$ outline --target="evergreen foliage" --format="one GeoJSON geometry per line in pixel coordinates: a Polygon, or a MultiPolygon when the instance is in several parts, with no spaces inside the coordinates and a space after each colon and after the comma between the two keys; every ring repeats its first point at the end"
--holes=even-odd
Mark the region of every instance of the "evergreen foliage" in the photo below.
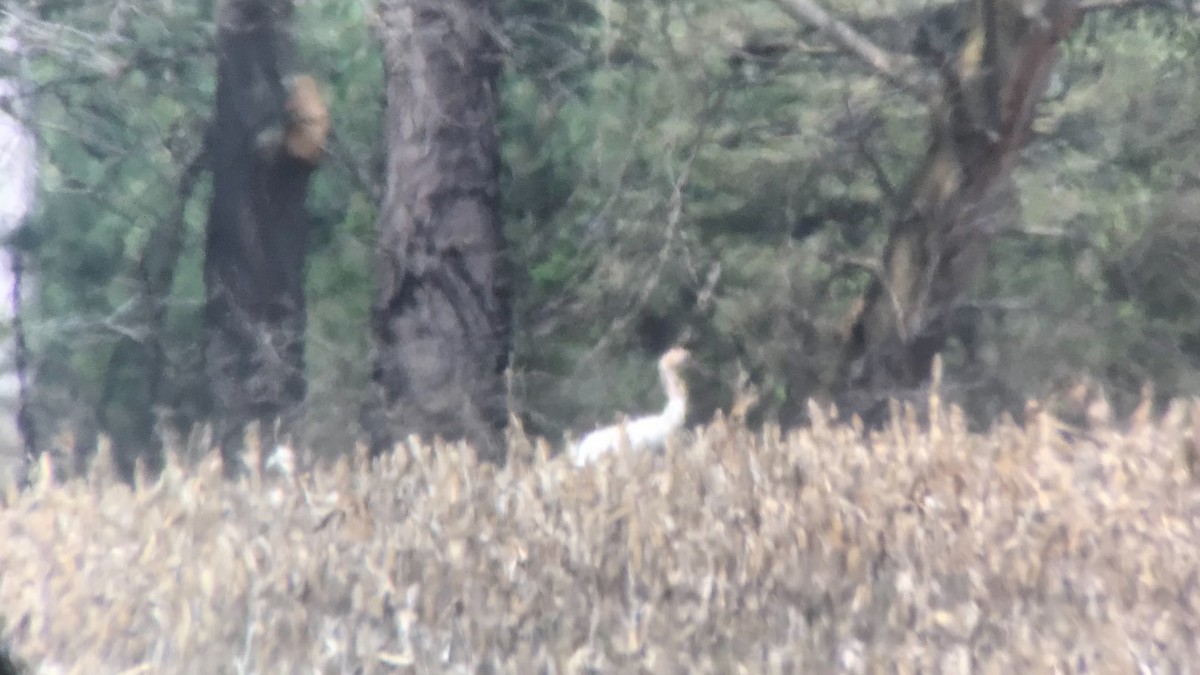
{"type": "MultiPolygon", "coordinates": [[[[653,360],[667,345],[686,338],[702,365],[692,387],[699,419],[728,404],[740,364],[765,393],[758,417],[792,423],[804,418],[804,398],[825,395],[845,316],[872,276],[899,193],[926,149],[925,108],[797,25],[768,0],[673,0],[656,4],[626,0],[506,0],[502,7],[506,60],[502,89],[503,199],[514,277],[513,410],[531,430],[552,436],[611,420],[611,411],[658,408],[653,360]]],[[[983,319],[976,344],[954,345],[946,356],[948,389],[982,422],[1080,371],[1107,385],[1119,405],[1131,405],[1145,380],[1163,397],[1196,392],[1200,381],[1200,174],[1194,158],[1200,122],[1200,29],[1194,20],[1155,10],[1091,13],[1072,37],[1015,178],[1020,209],[1006,214],[985,277],[966,297],[983,319]]],[[[206,412],[200,385],[201,255],[208,182],[181,196],[180,179],[201,150],[214,90],[212,3],[77,1],[43,2],[15,17],[32,51],[43,181],[37,217],[11,242],[29,253],[38,293],[27,318],[40,425],[51,433],[68,421],[81,439],[149,406],[185,427],[206,412]],[[157,237],[181,226],[183,247],[173,270],[166,322],[167,384],[158,401],[129,399],[112,355],[123,339],[142,339],[146,323],[136,304],[138,264],[161,254],[157,237]]],[[[356,422],[369,374],[367,328],[376,210],[382,182],[382,72],[369,3],[309,0],[297,12],[297,56],[326,87],[335,130],[330,158],[314,176],[308,204],[314,219],[309,272],[309,396],[314,446],[334,446],[356,422]]],[[[906,49],[918,32],[920,15],[889,1],[861,12],[853,2],[828,6],[892,49],[906,49]]]]}

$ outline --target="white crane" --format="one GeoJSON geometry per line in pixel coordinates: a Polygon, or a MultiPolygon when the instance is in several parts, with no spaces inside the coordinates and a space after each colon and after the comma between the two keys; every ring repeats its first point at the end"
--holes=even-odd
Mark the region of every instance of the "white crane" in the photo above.
{"type": "Polygon", "coordinates": [[[677,347],[668,351],[659,359],[658,367],[661,383],[667,397],[667,404],[661,413],[640,417],[592,431],[567,450],[575,466],[583,466],[621,447],[623,439],[631,450],[643,450],[661,447],[669,436],[683,425],[687,409],[687,388],[678,370],[690,360],[690,353],[684,348],[677,347]]]}

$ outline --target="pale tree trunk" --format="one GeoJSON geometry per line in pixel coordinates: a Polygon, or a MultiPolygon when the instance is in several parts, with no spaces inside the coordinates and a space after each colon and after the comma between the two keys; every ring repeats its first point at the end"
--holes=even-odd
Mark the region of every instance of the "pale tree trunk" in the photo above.
{"type": "MultiPolygon", "coordinates": [[[[933,359],[953,333],[970,333],[972,318],[959,307],[959,299],[984,268],[991,237],[1010,215],[1002,212],[1012,204],[1010,170],[1026,142],[1034,111],[1060,55],[1059,45],[1078,23],[1082,4],[1077,0],[975,0],[961,9],[970,13],[962,41],[952,53],[939,55],[940,83],[934,84],[913,57],[886,52],[825,11],[813,0],[775,0],[792,18],[820,29],[845,51],[856,56],[888,80],[931,104],[931,143],[924,162],[912,178],[899,216],[893,225],[880,267],[848,324],[842,352],[827,386],[859,407],[872,406],[872,399],[918,385],[929,376],[933,359]]],[[[1134,4],[1139,0],[1116,0],[1104,6],[1134,4]]]]}
{"type": "MultiPolygon", "coordinates": [[[[7,245],[0,249],[0,484],[12,480],[23,481],[36,446],[28,405],[24,333],[21,322],[21,305],[31,286],[28,274],[23,270],[21,252],[7,245]]],[[[35,138],[25,125],[32,108],[27,82],[20,74],[24,64],[24,49],[15,35],[15,25],[0,26],[0,60],[17,66],[5,77],[0,77],[0,241],[8,241],[17,230],[24,225],[34,206],[38,170],[35,138]]]]}
{"type": "Polygon", "coordinates": [[[1034,112],[1059,57],[1059,44],[1076,25],[1079,13],[1075,0],[977,0],[963,46],[943,63],[941,95],[933,102],[930,150],[911,182],[903,210],[892,228],[879,273],[870,285],[846,340],[837,387],[877,390],[915,386],[928,377],[932,360],[956,328],[957,302],[984,268],[988,245],[1003,217],[999,212],[1005,201],[1011,168],[1025,144],[1034,112]]]}
{"type": "Polygon", "coordinates": [[[285,433],[296,431],[306,390],[304,348],[306,317],[304,279],[309,223],[304,206],[310,174],[321,157],[330,121],[313,79],[290,72],[292,0],[221,0],[217,12],[218,79],[214,120],[209,136],[208,156],[214,177],[205,253],[207,346],[205,354],[212,395],[216,439],[223,449],[227,471],[235,472],[240,464],[241,436],[247,423],[259,422],[268,430],[280,422],[285,433]]]}
{"type": "Polygon", "coordinates": [[[481,458],[503,462],[506,415],[504,379],[510,344],[509,284],[499,212],[499,154],[496,87],[500,57],[495,35],[498,25],[495,0],[380,0],[387,93],[386,136],[388,154],[385,198],[381,207],[375,302],[372,309],[374,380],[378,395],[368,420],[376,453],[408,433],[471,441],[481,458]]]}

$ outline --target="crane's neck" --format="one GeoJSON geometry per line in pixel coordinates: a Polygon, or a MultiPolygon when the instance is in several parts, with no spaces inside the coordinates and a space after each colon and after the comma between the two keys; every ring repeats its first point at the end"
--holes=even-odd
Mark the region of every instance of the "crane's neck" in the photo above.
{"type": "Polygon", "coordinates": [[[684,381],[676,370],[667,368],[660,368],[660,378],[667,397],[667,403],[661,416],[669,428],[674,429],[682,425],[686,416],[688,392],[684,381]]]}

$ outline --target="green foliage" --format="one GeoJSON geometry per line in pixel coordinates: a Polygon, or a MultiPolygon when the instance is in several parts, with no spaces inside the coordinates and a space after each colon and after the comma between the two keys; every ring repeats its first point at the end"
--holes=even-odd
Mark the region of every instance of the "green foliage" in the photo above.
{"type": "MultiPolygon", "coordinates": [[[[39,91],[36,123],[44,157],[39,215],[16,240],[32,255],[38,295],[26,318],[38,384],[39,421],[52,432],[66,419],[89,428],[105,388],[120,390],[121,368],[109,368],[109,356],[122,337],[142,335],[144,317],[130,315],[138,264],[154,232],[182,226],[183,250],[174,270],[164,336],[168,351],[167,389],[160,404],[185,424],[202,416],[203,245],[209,193],[206,179],[179,205],[182,168],[201,154],[215,89],[215,61],[212,54],[212,2],[185,7],[166,2],[141,3],[137,12],[115,11],[112,3],[66,3],[53,17],[53,44],[35,50],[30,72],[39,91]],[[182,223],[173,223],[173,213],[182,206],[182,223]]],[[[310,362],[315,405],[338,406],[347,398],[334,389],[360,388],[365,379],[367,313],[375,202],[372,192],[382,158],[379,130],[382,105],[381,66],[360,4],[304,2],[298,15],[298,65],[318,76],[329,101],[337,134],[325,169],[316,174],[311,191],[313,257],[308,277],[311,308],[310,362]]],[[[128,417],[117,403],[108,416],[128,417]]]]}
{"type": "MultiPolygon", "coordinates": [[[[905,185],[926,152],[927,111],[815,37],[804,34],[770,1],[507,0],[501,6],[506,62],[502,87],[503,207],[514,276],[515,324],[513,402],[529,429],[553,435],[661,404],[651,363],[672,342],[689,337],[701,365],[691,376],[700,420],[728,403],[739,363],[766,393],[760,416],[790,422],[802,416],[804,397],[823,393],[846,313],[872,277],[905,185]],[[746,47],[765,38],[797,47],[763,56],[746,47]]],[[[1157,380],[1161,395],[1195,392],[1200,351],[1200,305],[1188,282],[1200,277],[1190,259],[1166,254],[1194,250],[1185,205],[1200,182],[1194,159],[1200,107],[1195,71],[1200,42],[1197,25],[1154,12],[1093,13],[1067,45],[1059,87],[1046,102],[1015,178],[1021,211],[1006,215],[1017,227],[997,234],[987,275],[965,298],[986,316],[977,361],[956,343],[947,356],[950,381],[969,385],[986,380],[1020,400],[1057,374],[1085,369],[1128,400],[1145,378],[1157,380]]],[[[40,212],[16,242],[30,253],[40,294],[28,320],[46,420],[87,416],[104,389],[108,357],[121,337],[139,328],[127,312],[139,259],[152,234],[173,221],[183,167],[199,153],[213,97],[212,5],[153,0],[130,12],[122,3],[63,2],[47,19],[62,30],[38,49],[30,73],[39,90],[36,122],[44,158],[40,212]]],[[[369,3],[301,2],[296,27],[298,66],[317,75],[330,101],[334,144],[311,186],[312,254],[308,271],[310,392],[317,436],[352,425],[369,376],[368,321],[376,207],[381,196],[383,77],[369,3]]],[[[198,366],[204,292],[200,269],[208,188],[203,179],[183,208],[184,248],[175,272],[167,320],[172,375],[165,405],[201,413],[192,390],[198,366]]],[[[901,22],[880,41],[902,49],[910,28],[901,22]]],[[[883,2],[867,20],[899,13],[883,2]]]]}
{"type": "MultiPolygon", "coordinates": [[[[201,151],[205,114],[213,93],[213,66],[207,57],[209,25],[193,8],[153,2],[140,4],[138,12],[116,11],[102,4],[62,3],[51,23],[29,30],[24,40],[32,55],[29,72],[37,91],[35,126],[43,157],[39,212],[18,239],[33,259],[27,268],[35,275],[37,299],[28,307],[26,326],[37,379],[37,402],[43,429],[70,419],[87,427],[106,385],[108,355],[123,336],[139,335],[140,325],[129,316],[134,267],[153,231],[170,226],[182,167],[201,151]]],[[[184,225],[193,234],[202,228],[203,211],[187,210],[184,225]]],[[[180,267],[199,266],[198,251],[188,248],[180,267]]],[[[178,289],[180,298],[202,296],[202,289],[196,284],[178,289]]],[[[185,306],[176,313],[196,312],[195,306],[185,306]]]]}
{"type": "MultiPolygon", "coordinates": [[[[518,68],[507,94],[506,157],[511,158],[516,257],[532,283],[521,289],[517,351],[526,381],[522,400],[535,420],[606,422],[614,409],[644,409],[658,404],[650,362],[666,342],[690,333],[701,350],[699,417],[728,402],[735,363],[740,360],[771,396],[762,413],[786,421],[798,418],[803,397],[822,393],[829,366],[835,360],[843,315],[871,278],[865,263],[878,260],[906,178],[915,172],[925,151],[927,116],[922,107],[868,77],[854,61],[792,52],[772,61],[734,63],[740,46],[764,30],[785,31],[792,25],[769,2],[727,3],[678,0],[664,6],[611,2],[594,27],[602,57],[588,85],[563,91],[518,68]],[[547,99],[556,103],[533,131],[521,128],[547,99]],[[681,218],[670,223],[674,185],[681,187],[681,218]],[[525,194],[537,194],[537,210],[519,211],[525,194]]],[[[1192,175],[1198,104],[1194,74],[1196,27],[1149,12],[1092,15],[1070,43],[1061,67],[1066,94],[1046,103],[1036,136],[1017,175],[1021,210],[1006,216],[1016,227],[999,235],[986,278],[965,299],[984,309],[983,345],[951,345],[949,377],[968,391],[986,381],[1005,406],[1043,390],[1050,375],[1089,370],[1118,394],[1118,403],[1131,403],[1144,379],[1157,380],[1163,396],[1194,390],[1197,305],[1175,301],[1173,312],[1153,308],[1149,294],[1119,299],[1113,278],[1153,219],[1192,175]]]]}
{"type": "Polygon", "coordinates": [[[1064,97],[1045,106],[1039,136],[1018,176],[1026,223],[1035,224],[1042,235],[1004,237],[996,245],[993,270],[978,295],[992,301],[1020,299],[1021,308],[1007,313],[992,338],[1014,388],[1037,391],[1049,375],[1086,370],[1108,385],[1121,403],[1132,404],[1143,381],[1154,381],[1162,398],[1196,392],[1200,353],[1187,339],[1196,332],[1200,306],[1194,301],[1167,303],[1150,291],[1196,278],[1193,262],[1145,253],[1164,249],[1154,242],[1175,241],[1167,247],[1190,250],[1177,234],[1195,228],[1195,217],[1178,207],[1195,189],[1197,178],[1193,155],[1200,133],[1200,89],[1195,82],[1195,59],[1200,42],[1195,27],[1167,16],[1138,12],[1122,16],[1092,16],[1069,44],[1061,71],[1068,84],[1064,97]]]}
{"type": "MultiPolygon", "coordinates": [[[[854,65],[787,55],[781,62],[749,69],[734,63],[749,35],[790,25],[770,2],[738,4],[681,1],[651,8],[642,3],[605,3],[596,25],[579,27],[584,45],[592,35],[600,52],[592,77],[566,88],[516,59],[505,94],[505,153],[510,171],[509,208],[517,267],[530,272],[518,295],[518,315],[523,320],[516,347],[525,380],[522,401],[533,419],[555,421],[539,428],[554,433],[567,421],[607,421],[614,408],[638,410],[659,404],[651,362],[671,342],[689,333],[702,352],[701,362],[721,365],[696,374],[700,415],[727,401],[738,358],[770,389],[791,393],[792,403],[816,391],[833,343],[832,325],[866,281],[857,271],[833,275],[828,259],[847,235],[878,247],[885,237],[880,188],[846,147],[846,138],[864,137],[883,120],[883,106],[894,107],[886,139],[870,145],[913,149],[882,152],[877,160],[894,175],[915,161],[924,127],[914,106],[862,77],[854,65]],[[844,231],[824,226],[822,198],[870,204],[844,231]]],[[[781,395],[773,412],[790,397],[781,395]]]]}

